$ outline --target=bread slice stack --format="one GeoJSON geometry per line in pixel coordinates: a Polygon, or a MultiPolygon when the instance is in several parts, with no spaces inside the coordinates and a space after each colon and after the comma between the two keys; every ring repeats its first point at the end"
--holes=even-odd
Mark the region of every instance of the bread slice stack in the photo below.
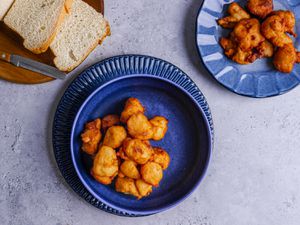
{"type": "MultiPolygon", "coordinates": [[[[81,0],[14,0],[13,4],[5,16],[3,21],[9,28],[16,32],[24,39],[23,43],[24,47],[37,54],[44,52],[50,47],[55,56],[54,63],[59,70],[66,71],[70,71],[80,64],[96,46],[104,40],[106,36],[110,34],[110,28],[108,23],[100,13],[86,3],[81,0]]],[[[3,0],[6,1],[13,1],[13,0],[3,0]]]]}

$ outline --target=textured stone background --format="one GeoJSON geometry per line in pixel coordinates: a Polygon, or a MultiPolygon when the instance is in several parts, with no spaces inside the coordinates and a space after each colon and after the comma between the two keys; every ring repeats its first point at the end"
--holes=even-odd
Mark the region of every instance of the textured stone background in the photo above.
{"type": "Polygon", "coordinates": [[[194,224],[201,225],[283,225],[299,225],[300,218],[300,87],[282,96],[261,100],[242,97],[227,91],[213,80],[200,64],[194,44],[194,26],[196,16],[201,0],[106,0],[106,15],[112,25],[112,36],[106,40],[104,44],[91,54],[84,64],[74,71],[68,81],[59,81],[33,86],[18,85],[0,81],[1,98],[0,105],[0,152],[0,225],[74,225],[85,224],[118,225],[135,223],[142,225],[190,225],[194,224]],[[67,185],[62,178],[53,159],[50,136],[52,119],[58,100],[69,83],[82,69],[104,58],[125,53],[147,54],[162,58],[179,66],[196,82],[207,98],[213,114],[216,131],[216,140],[213,158],[207,176],[193,195],[177,207],[161,214],[145,218],[132,219],[116,217],[97,210],[80,199],[67,185]]]}

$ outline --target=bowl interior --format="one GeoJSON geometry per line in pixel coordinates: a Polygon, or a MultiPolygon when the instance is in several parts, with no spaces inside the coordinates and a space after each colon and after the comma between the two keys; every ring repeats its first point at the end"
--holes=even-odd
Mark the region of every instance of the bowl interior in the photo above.
{"type": "Polygon", "coordinates": [[[201,109],[185,91],[173,84],[165,80],[153,77],[137,76],[117,79],[105,85],[97,90],[88,98],[79,111],[74,123],[71,138],[71,148],[73,160],[76,170],[80,178],[86,187],[96,198],[110,206],[117,209],[132,213],[148,214],[158,212],[168,208],[183,199],[197,186],[205,172],[209,160],[211,148],[211,141],[210,133],[207,122],[201,109]],[[82,153],[80,149],[82,143],[80,139],[80,135],[84,128],[85,123],[99,117],[114,113],[120,114],[124,106],[125,101],[130,97],[135,97],[139,99],[146,108],[146,116],[150,118],[160,114],[169,119],[169,129],[164,139],[158,142],[152,141],[152,145],[161,147],[165,149],[170,153],[171,161],[169,168],[164,172],[164,176],[158,188],[154,188],[153,193],[148,197],[138,200],[133,197],[119,193],[114,190],[114,185],[106,186],[95,181],[90,174],[90,170],[92,163],[90,157],[82,153]]]}

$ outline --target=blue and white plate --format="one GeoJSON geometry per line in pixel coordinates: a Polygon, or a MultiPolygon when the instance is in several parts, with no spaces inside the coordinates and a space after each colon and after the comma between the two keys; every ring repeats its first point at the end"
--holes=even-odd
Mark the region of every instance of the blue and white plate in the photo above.
{"type": "Polygon", "coordinates": [[[185,73],[175,66],[165,61],[153,57],[136,55],[127,55],[110,58],[96,64],[85,71],[70,84],[58,106],[53,125],[53,143],[56,160],[63,176],[74,191],[94,206],[107,212],[123,216],[144,216],[160,212],[176,205],[192,193],[203,178],[209,162],[213,143],[213,127],[211,115],[208,105],[204,97],[196,85],[185,73]],[[171,157],[171,162],[169,167],[165,172],[159,188],[155,188],[151,195],[139,201],[132,197],[115,191],[113,185],[105,186],[95,181],[90,174],[91,159],[80,151],[81,144],[80,135],[86,122],[111,113],[120,113],[128,97],[138,97],[146,109],[146,115],[150,118],[156,115],[163,115],[169,119],[169,128],[164,140],[157,142],[152,142],[152,145],[164,148],[168,151],[171,157]]]}
{"type": "MultiPolygon", "coordinates": [[[[217,19],[225,16],[229,4],[236,1],[245,7],[246,1],[244,0],[237,1],[231,0],[204,0],[199,12],[197,20],[196,41],[200,56],[206,68],[217,81],[230,90],[238,94],[253,97],[261,98],[279,95],[285,93],[298,85],[300,81],[300,64],[296,64],[292,73],[288,75],[275,70],[272,63],[272,59],[262,59],[258,60],[252,64],[246,65],[240,65],[230,60],[224,55],[223,50],[219,44],[219,39],[229,32],[217,25],[217,19]]],[[[296,17],[296,32],[298,33],[298,37],[295,41],[295,47],[300,51],[300,0],[274,0],[275,10],[280,9],[290,10],[294,12],[296,17]]]]}

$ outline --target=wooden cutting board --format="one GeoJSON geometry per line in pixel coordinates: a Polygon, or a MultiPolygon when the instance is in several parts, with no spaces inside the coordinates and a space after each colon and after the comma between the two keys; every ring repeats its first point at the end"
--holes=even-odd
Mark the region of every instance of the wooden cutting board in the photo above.
{"type": "MultiPolygon", "coordinates": [[[[48,51],[42,54],[36,55],[32,53],[28,50],[24,48],[22,43],[23,41],[19,36],[12,31],[7,28],[1,21],[0,23],[0,50],[8,53],[20,55],[49,65],[53,65],[54,56],[48,48],[48,51]]],[[[35,72],[30,71],[13,65],[2,61],[0,61],[0,78],[11,82],[25,84],[36,84],[48,82],[53,80],[53,78],[48,77],[35,72]]],[[[104,13],[104,0],[83,0],[96,9],[99,12],[104,13]]]]}

